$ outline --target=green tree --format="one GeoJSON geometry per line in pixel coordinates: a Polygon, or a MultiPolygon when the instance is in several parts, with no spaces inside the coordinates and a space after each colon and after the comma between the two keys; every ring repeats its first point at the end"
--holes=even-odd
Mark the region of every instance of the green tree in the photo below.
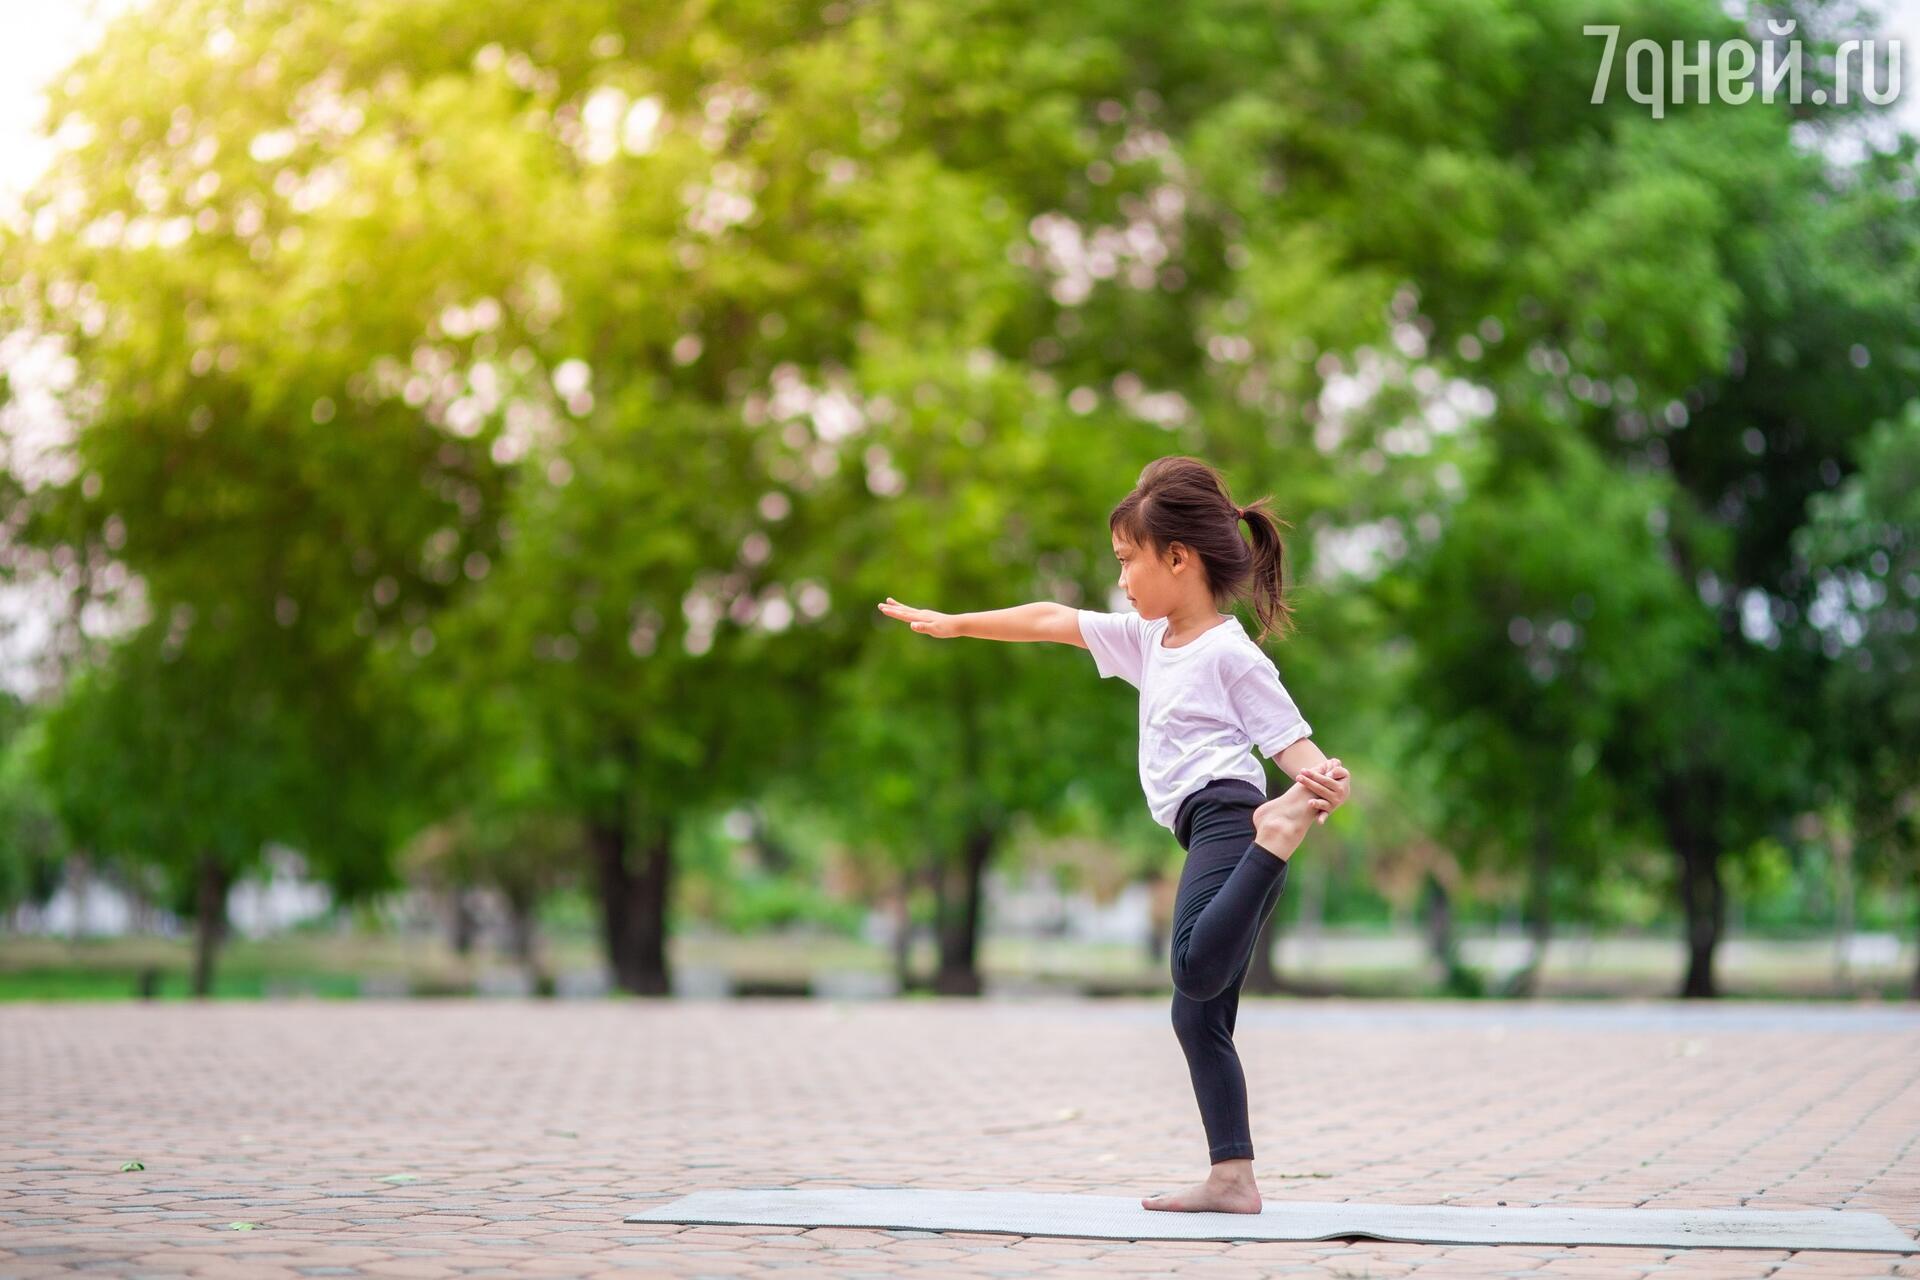
{"type": "MultiPolygon", "coordinates": [[[[676,825],[684,814],[746,792],[791,766],[806,739],[810,645],[785,633],[825,608],[825,587],[809,579],[789,580],[789,548],[806,545],[805,516],[788,506],[775,524],[779,542],[757,532],[755,435],[698,404],[654,401],[643,382],[618,391],[548,459],[548,471],[515,487],[506,552],[465,604],[439,621],[443,642],[413,669],[437,692],[447,755],[485,744],[474,759],[526,760],[526,790],[555,811],[579,816],[600,901],[609,960],[622,989],[653,996],[670,990],[667,946],[676,825]]],[[[475,792],[493,775],[484,767],[467,775],[475,792]]]]}
{"type": "MultiPolygon", "coordinates": [[[[1807,623],[1820,633],[1822,652],[1830,657],[1821,703],[1842,759],[1835,796],[1846,808],[1851,829],[1834,837],[1848,840],[1869,878],[1915,890],[1920,900],[1920,784],[1912,763],[1920,757],[1920,690],[1914,677],[1920,625],[1920,411],[1912,403],[1901,414],[1878,423],[1858,454],[1858,470],[1837,488],[1812,500],[1810,521],[1794,535],[1794,546],[1815,580],[1807,623]]],[[[1920,1000],[1920,970],[1915,970],[1909,994],[1920,1000]]]]}
{"type": "Polygon", "coordinates": [[[1399,687],[1426,727],[1422,743],[1444,766],[1437,784],[1441,821],[1470,867],[1509,863],[1525,870],[1525,912],[1534,949],[1511,989],[1530,994],[1549,941],[1554,879],[1588,883],[1608,873],[1606,851],[1634,821],[1601,761],[1611,746],[1630,753],[1644,744],[1643,710],[1657,697],[1666,697],[1708,642],[1707,621],[1661,551],[1658,517],[1671,499],[1670,486],[1658,477],[1619,477],[1583,440],[1568,435],[1559,441],[1559,463],[1552,471],[1530,466],[1476,480],[1476,499],[1457,512],[1445,539],[1391,585],[1401,627],[1418,639],[1415,662],[1399,687]]]}
{"type": "Polygon", "coordinates": [[[303,793],[302,781],[285,776],[305,757],[289,739],[290,722],[280,707],[262,704],[260,688],[223,660],[201,665],[205,647],[167,651],[162,638],[143,630],[113,650],[109,663],[81,674],[47,715],[32,765],[72,841],[103,860],[158,870],[170,905],[197,920],[191,988],[200,997],[210,993],[217,949],[225,937],[227,893],[240,875],[257,861],[264,842],[294,832],[297,819],[285,809],[285,798],[303,793]]]}
{"type": "MultiPolygon", "coordinates": [[[[1243,283],[1220,313],[1251,358],[1238,379],[1262,409],[1298,411],[1338,452],[1331,474],[1359,487],[1322,510],[1351,529],[1373,516],[1396,534],[1404,483],[1433,495],[1462,483],[1419,461],[1431,436],[1459,429],[1458,408],[1433,399],[1410,420],[1397,383],[1466,378],[1498,410],[1467,431],[1494,453],[1456,503],[1418,495],[1411,523],[1423,541],[1454,536],[1446,524],[1526,484],[1516,469],[1564,482],[1559,434],[1582,433],[1617,469],[1592,483],[1631,484],[1638,475],[1670,475],[1675,491],[1658,550],[1718,624],[1718,638],[1648,702],[1635,734],[1606,739],[1592,796],[1649,797],[1675,855],[1690,947],[1686,993],[1712,994],[1712,954],[1725,906],[1718,861],[1774,833],[1813,796],[1828,756],[1810,749],[1818,671],[1798,645],[1774,650],[1739,626],[1747,599],[1775,600],[1782,615],[1809,587],[1785,546],[1811,492],[1838,483],[1864,425],[1910,396],[1911,198],[1901,194],[1897,156],[1849,167],[1795,141],[1789,110],[1714,105],[1654,118],[1620,94],[1598,108],[1588,102],[1595,50],[1580,26],[1616,18],[1636,37],[1725,40],[1747,34],[1712,5],[1596,11],[1489,4],[1419,18],[1393,6],[1311,6],[1285,26],[1181,24],[1161,65],[1192,57],[1235,94],[1209,113],[1199,91],[1162,95],[1196,115],[1185,152],[1203,189],[1194,206],[1218,207],[1243,283]]],[[[1479,715],[1478,750],[1492,760],[1537,733],[1513,709],[1479,715]]],[[[1450,560],[1489,572],[1473,583],[1498,596],[1512,574],[1471,548],[1450,560]]],[[[1521,654],[1494,649],[1487,665],[1519,673],[1521,654]]],[[[1490,806],[1507,807],[1505,790],[1480,792],[1490,806]]],[[[1454,600],[1481,599],[1462,577],[1454,600]]]]}
{"type": "Polygon", "coordinates": [[[0,915],[10,915],[23,905],[44,905],[58,887],[62,867],[71,850],[51,800],[31,764],[44,728],[33,716],[32,709],[11,694],[0,694],[0,915]]]}
{"type": "Polygon", "coordinates": [[[1409,574],[1461,608],[1485,598],[1483,705],[1436,706],[1481,778],[1541,749],[1595,762],[1573,782],[1529,762],[1518,790],[1467,787],[1445,823],[1528,867],[1542,930],[1544,829],[1588,850],[1652,812],[1682,861],[1693,993],[1711,992],[1722,858],[1780,830],[1840,755],[1813,749],[1824,656],[1795,632],[1815,584],[1788,544],[1811,495],[1844,479],[1864,427],[1911,397],[1911,208],[1899,157],[1846,166],[1795,143],[1793,113],[1761,104],[1678,109],[1658,121],[1622,94],[1593,105],[1594,21],[1660,40],[1741,36],[1719,7],[1488,0],[1425,14],[1399,4],[1203,5],[1176,24],[1141,6],[1020,7],[991,0],[701,10],[584,0],[510,11],[437,3],[321,7],[198,1],[131,12],[59,85],[48,117],[79,136],[0,248],[0,320],[60,337],[77,361],[69,466],[7,493],[20,546],[64,555],[85,596],[124,572],[136,627],[73,692],[96,742],[140,742],[145,706],[167,709],[185,770],[257,753],[232,858],[261,832],[331,849],[329,875],[370,883],[398,836],[480,803],[501,770],[589,831],[613,967],[628,990],[665,991],[675,833],[685,814],[797,778],[854,831],[942,869],[942,987],[975,988],[980,875],[1016,818],[1138,811],[1124,705],[1096,682],[1052,678],[1066,654],[911,650],[868,611],[886,593],[958,610],[1042,597],[1104,605],[1103,511],[1153,455],[1198,452],[1302,521],[1292,549],[1327,623],[1290,643],[1288,675],[1334,749],[1382,712],[1344,653],[1398,640],[1411,646],[1361,670],[1461,671],[1472,641],[1441,626],[1400,636],[1409,574]],[[1624,604],[1663,600],[1651,639],[1720,627],[1661,683],[1634,684],[1637,636],[1571,655],[1548,698],[1528,698],[1532,642],[1498,644],[1511,607],[1607,631],[1564,610],[1603,577],[1624,604]],[[1542,513],[1567,483],[1625,490],[1586,531],[1570,495],[1549,555],[1498,504],[1542,513]],[[1777,613],[1781,644],[1742,622],[1777,613]]]}
{"type": "MultiPolygon", "coordinates": [[[[382,642],[427,643],[424,620],[459,589],[462,565],[494,548],[502,469],[552,398],[531,331],[544,325],[533,241],[557,221],[536,203],[552,188],[527,166],[547,157],[515,122],[524,95],[496,76],[486,82],[489,113],[452,101],[432,74],[416,82],[405,67],[441,54],[402,41],[396,17],[346,30],[337,10],[191,3],[129,10],[52,88],[47,118],[77,139],[27,198],[27,224],[0,240],[8,326],[56,339],[82,372],[60,396],[72,438],[43,477],[15,477],[9,541],[21,569],[65,558],[76,608],[105,600],[133,630],[96,656],[69,718],[53,722],[48,756],[86,767],[49,782],[68,793],[61,811],[86,828],[105,824],[123,854],[197,866],[197,899],[210,916],[269,836],[299,845],[343,898],[392,884],[387,858],[406,800],[393,786],[413,735],[369,658],[382,642]],[[125,787],[86,780],[124,772],[125,787]],[[92,749],[140,758],[82,759],[92,749]]],[[[205,982],[217,921],[206,919],[197,971],[205,982]]]]}

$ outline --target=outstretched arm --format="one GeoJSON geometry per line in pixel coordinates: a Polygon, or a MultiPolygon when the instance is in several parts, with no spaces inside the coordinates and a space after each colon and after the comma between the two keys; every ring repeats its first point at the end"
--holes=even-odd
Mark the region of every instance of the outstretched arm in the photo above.
{"type": "Polygon", "coordinates": [[[913,630],[940,638],[968,637],[1006,641],[1049,641],[1085,648],[1074,607],[1050,601],[1033,602],[997,610],[952,614],[906,606],[889,597],[877,607],[886,615],[909,623],[913,630]]]}

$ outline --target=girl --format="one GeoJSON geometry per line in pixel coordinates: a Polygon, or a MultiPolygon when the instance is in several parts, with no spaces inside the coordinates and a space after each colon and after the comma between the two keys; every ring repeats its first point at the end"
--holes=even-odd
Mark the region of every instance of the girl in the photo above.
{"type": "Polygon", "coordinates": [[[1316,817],[1320,822],[1349,795],[1348,770],[1320,752],[1272,662],[1221,603],[1249,592],[1264,638],[1291,618],[1283,596],[1283,549],[1277,524],[1263,504],[1236,506],[1217,472],[1199,459],[1176,455],[1151,462],[1108,520],[1122,587],[1136,613],[1105,613],[1045,601],[977,613],[945,614],[886,600],[879,610],[930,636],[1056,642],[1088,648],[1101,677],[1119,676],[1139,689],[1139,771],[1150,812],[1186,849],[1170,943],[1174,1028],[1187,1060],[1209,1146],[1211,1170],[1204,1183],[1142,1199],[1148,1209],[1258,1213],[1263,1205],[1254,1177],[1244,1074],[1232,1040],[1238,999],[1259,931],[1283,891],[1289,859],[1316,817]],[[1295,778],[1293,787],[1268,801],[1264,772],[1250,744],[1295,778]],[[1252,528],[1251,545],[1238,531],[1242,519],[1252,528]]]}

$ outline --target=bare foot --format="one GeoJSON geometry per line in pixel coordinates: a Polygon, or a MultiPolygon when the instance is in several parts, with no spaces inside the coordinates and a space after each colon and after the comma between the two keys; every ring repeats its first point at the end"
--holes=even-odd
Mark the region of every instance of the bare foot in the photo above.
{"type": "Polygon", "coordinates": [[[1160,1193],[1141,1199],[1142,1207],[1153,1210],[1196,1212],[1206,1211],[1257,1214],[1262,1211],[1262,1201],[1251,1172],[1251,1161],[1223,1161],[1213,1165],[1214,1171],[1207,1180],[1175,1192],[1160,1193]]]}
{"type": "Polygon", "coordinates": [[[1261,805],[1254,813],[1255,843],[1283,861],[1289,860],[1317,817],[1330,809],[1328,802],[1316,796],[1297,782],[1279,796],[1261,805]]]}

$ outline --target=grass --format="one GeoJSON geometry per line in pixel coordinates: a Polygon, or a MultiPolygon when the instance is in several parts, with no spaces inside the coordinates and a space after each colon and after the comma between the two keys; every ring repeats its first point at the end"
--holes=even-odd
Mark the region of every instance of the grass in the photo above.
{"type": "MultiPolygon", "coordinates": [[[[261,939],[235,938],[222,948],[216,961],[214,995],[220,998],[353,998],[367,990],[425,995],[471,995],[478,979],[517,972],[509,958],[481,948],[461,958],[437,935],[308,932],[261,939]]],[[[0,936],[0,1001],[138,999],[144,972],[156,973],[155,999],[188,1000],[192,959],[190,940],[149,937],[78,939],[0,936]]],[[[889,949],[850,938],[806,934],[741,937],[692,931],[672,940],[669,963],[677,970],[719,971],[737,985],[803,988],[810,975],[839,971],[890,974],[889,949]]],[[[1857,972],[1850,987],[1836,985],[1827,946],[1744,938],[1724,948],[1718,970],[1724,994],[1738,998],[1904,1000],[1912,963],[1910,943],[1894,963],[1857,972]]],[[[1139,947],[1080,943],[1067,940],[990,937],[981,946],[982,967],[990,978],[1107,996],[1168,992],[1164,966],[1139,947]]],[[[1329,934],[1314,942],[1288,938],[1281,946],[1282,973],[1311,987],[1359,998],[1428,998],[1447,994],[1416,941],[1405,937],[1329,934]]],[[[1667,998],[1676,992],[1683,959],[1678,942],[1615,937],[1586,943],[1571,939],[1551,950],[1540,994],[1558,999],[1667,998]]],[[[600,969],[599,946],[590,933],[543,937],[540,957],[548,975],[600,969]]],[[[935,967],[936,954],[924,938],[914,949],[913,971],[927,975],[935,967]]]]}
{"type": "MultiPolygon", "coordinates": [[[[27,1000],[122,1000],[141,997],[142,977],[141,971],[104,966],[100,968],[42,968],[0,971],[0,1002],[27,1000]]],[[[334,998],[354,998],[360,994],[361,981],[357,976],[320,972],[271,974],[259,972],[221,972],[217,966],[212,991],[216,998],[257,999],[295,994],[334,998]]],[[[156,1000],[182,1000],[191,999],[191,974],[188,968],[161,970],[153,993],[156,1000]]]]}

